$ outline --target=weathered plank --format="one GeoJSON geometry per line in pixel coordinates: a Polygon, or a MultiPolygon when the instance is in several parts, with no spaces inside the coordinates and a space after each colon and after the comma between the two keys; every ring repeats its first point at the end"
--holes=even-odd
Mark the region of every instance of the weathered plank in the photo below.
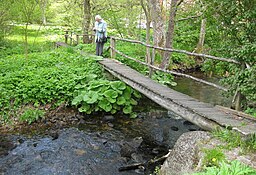
{"type": "Polygon", "coordinates": [[[112,74],[143,94],[163,107],[176,113],[187,120],[199,126],[204,129],[209,130],[215,129],[215,128],[220,126],[227,127],[231,127],[240,132],[246,135],[256,133],[256,127],[255,122],[244,118],[242,119],[233,115],[224,112],[216,108],[210,104],[201,102],[189,96],[173,90],[156,82],[121,63],[116,60],[107,59],[103,59],[100,63],[112,74]],[[250,126],[247,129],[244,125],[250,126]]]}

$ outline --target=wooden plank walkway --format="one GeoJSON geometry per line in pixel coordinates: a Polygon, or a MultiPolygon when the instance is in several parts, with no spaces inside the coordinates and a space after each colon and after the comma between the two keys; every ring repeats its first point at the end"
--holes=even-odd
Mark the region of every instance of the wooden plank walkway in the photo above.
{"type": "Polygon", "coordinates": [[[163,107],[176,113],[185,119],[197,125],[206,130],[210,130],[214,129],[219,126],[230,127],[234,130],[236,130],[245,135],[256,134],[256,120],[239,116],[232,113],[226,112],[210,104],[201,102],[187,95],[180,93],[158,83],[132,69],[116,60],[110,59],[104,59],[100,62],[104,67],[105,69],[115,76],[143,94],[163,107]]]}

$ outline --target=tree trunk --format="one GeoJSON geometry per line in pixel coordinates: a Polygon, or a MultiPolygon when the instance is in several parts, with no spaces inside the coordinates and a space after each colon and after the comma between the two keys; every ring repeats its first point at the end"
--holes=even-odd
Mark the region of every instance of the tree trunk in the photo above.
{"type": "Polygon", "coordinates": [[[154,45],[157,46],[162,47],[164,45],[165,41],[165,25],[161,9],[161,5],[159,1],[157,0],[149,0],[150,4],[151,18],[152,16],[153,25],[154,37],[153,35],[154,45]]]}
{"type": "MultiPolygon", "coordinates": [[[[147,3],[145,6],[144,1],[145,0],[140,0],[141,4],[142,7],[146,17],[146,44],[148,44],[149,46],[150,42],[150,24],[151,22],[150,9],[148,5],[148,2],[145,3],[147,3]]],[[[147,47],[146,53],[146,57],[145,61],[146,63],[150,63],[151,61],[151,59],[150,48],[147,47]]]]}
{"type": "Polygon", "coordinates": [[[46,14],[45,16],[46,12],[45,14],[47,3],[48,0],[41,0],[40,3],[40,8],[42,12],[42,24],[45,25],[46,25],[46,14]]]}
{"type": "MultiPolygon", "coordinates": [[[[166,40],[165,47],[168,48],[172,48],[173,44],[174,33],[175,23],[175,19],[177,8],[178,0],[172,0],[171,3],[170,16],[168,25],[168,29],[166,33],[166,40]]],[[[160,68],[165,69],[169,67],[170,62],[171,52],[166,52],[168,51],[164,52],[164,56],[162,62],[160,66],[160,68]]]]}
{"type": "Polygon", "coordinates": [[[89,34],[88,36],[90,28],[91,13],[90,0],[84,0],[84,5],[83,3],[84,9],[84,13],[83,28],[83,32],[85,35],[83,37],[83,43],[89,43],[91,42],[89,38],[89,34]]]}
{"type": "Polygon", "coordinates": [[[206,30],[206,19],[203,19],[201,23],[201,26],[199,39],[196,50],[195,52],[198,53],[202,53],[203,49],[204,42],[205,38],[206,30]]]}

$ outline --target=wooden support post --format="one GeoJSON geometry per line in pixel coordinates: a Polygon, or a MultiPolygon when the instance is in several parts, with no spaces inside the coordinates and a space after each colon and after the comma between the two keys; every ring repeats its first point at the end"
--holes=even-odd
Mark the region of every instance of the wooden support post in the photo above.
{"type": "Polygon", "coordinates": [[[79,34],[76,34],[76,42],[77,40],[76,45],[80,44],[79,43],[79,34]]]}
{"type": "MultiPolygon", "coordinates": [[[[150,61],[150,65],[154,66],[155,54],[155,47],[154,49],[153,47],[151,56],[150,61]]],[[[154,70],[155,69],[150,68],[149,71],[149,77],[151,78],[153,74],[154,70]]]]}
{"type": "Polygon", "coordinates": [[[73,39],[72,36],[72,31],[70,34],[70,46],[72,46],[73,39]]]}
{"type": "Polygon", "coordinates": [[[65,31],[65,42],[67,45],[68,39],[68,31],[65,31]]]}
{"type": "Polygon", "coordinates": [[[111,58],[113,58],[114,59],[116,55],[116,52],[114,50],[116,45],[116,41],[115,38],[111,37],[110,38],[110,39],[111,53],[110,51],[111,58]]]}
{"type": "MultiPolygon", "coordinates": [[[[241,93],[240,87],[240,83],[239,85],[238,83],[236,91],[233,97],[232,104],[231,108],[237,110],[237,111],[241,111],[242,98],[243,96],[241,93]]],[[[245,67],[246,67],[244,62],[243,64],[242,62],[241,68],[242,70],[240,71],[244,71],[245,67]]]]}

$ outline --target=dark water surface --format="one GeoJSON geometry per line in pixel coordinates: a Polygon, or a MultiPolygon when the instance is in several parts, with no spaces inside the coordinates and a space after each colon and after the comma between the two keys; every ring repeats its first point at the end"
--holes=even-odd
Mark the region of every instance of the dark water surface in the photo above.
{"type": "MultiPolygon", "coordinates": [[[[123,175],[138,174],[151,174],[154,170],[155,166],[159,165],[163,162],[158,162],[152,165],[146,165],[133,170],[119,172],[119,168],[136,163],[144,163],[150,160],[161,156],[167,153],[169,148],[172,148],[179,136],[185,132],[200,130],[200,128],[161,108],[159,109],[151,109],[151,111],[140,113],[137,119],[130,119],[126,116],[83,116],[80,122],[71,127],[54,129],[50,128],[43,134],[30,135],[1,135],[0,152],[5,150],[5,153],[0,155],[0,174],[9,175],[15,174],[18,175],[32,174],[39,175],[51,174],[62,175],[102,175],[112,175],[119,174],[123,175]]],[[[147,105],[148,109],[154,105],[147,105]]]]}

